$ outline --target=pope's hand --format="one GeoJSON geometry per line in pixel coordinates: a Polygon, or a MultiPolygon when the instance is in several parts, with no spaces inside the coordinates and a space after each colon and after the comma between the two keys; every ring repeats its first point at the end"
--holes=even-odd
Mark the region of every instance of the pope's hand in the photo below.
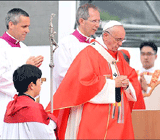
{"type": "Polygon", "coordinates": [[[128,80],[127,76],[121,75],[119,77],[118,75],[115,79],[115,87],[118,87],[116,88],[121,87],[127,88],[129,85],[129,78],[128,80]]]}

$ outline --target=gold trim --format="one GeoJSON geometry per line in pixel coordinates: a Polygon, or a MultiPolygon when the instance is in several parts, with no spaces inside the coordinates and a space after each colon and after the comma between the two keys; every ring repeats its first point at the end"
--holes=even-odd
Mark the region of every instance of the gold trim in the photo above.
{"type": "MultiPolygon", "coordinates": [[[[67,108],[76,107],[82,105],[90,101],[90,100],[87,101],[79,105],[71,106],[65,107],[54,109],[53,108],[53,112],[55,110],[65,109],[67,108]]],[[[48,112],[50,112],[50,110],[45,111],[48,112]]]]}
{"type": "Polygon", "coordinates": [[[160,81],[157,82],[157,83],[153,85],[153,86],[147,95],[147,93],[145,93],[144,92],[143,97],[149,97],[152,93],[156,86],[160,84],[160,81]]]}
{"type": "MultiPolygon", "coordinates": [[[[69,106],[60,108],[53,109],[53,110],[57,110],[69,108],[79,106],[84,104],[90,101],[92,98],[91,99],[81,104],[73,106],[69,106]]],[[[50,112],[50,110],[45,111],[48,112],[50,112]]],[[[94,96],[95,97],[98,93],[94,96]]],[[[105,76],[104,75],[104,77],[105,77],[105,76]]],[[[105,84],[106,84],[106,83],[105,82],[105,84]]]]}
{"type": "Polygon", "coordinates": [[[104,139],[105,140],[107,136],[108,128],[109,124],[110,116],[111,104],[109,104],[109,109],[108,118],[106,131],[104,139]]]}

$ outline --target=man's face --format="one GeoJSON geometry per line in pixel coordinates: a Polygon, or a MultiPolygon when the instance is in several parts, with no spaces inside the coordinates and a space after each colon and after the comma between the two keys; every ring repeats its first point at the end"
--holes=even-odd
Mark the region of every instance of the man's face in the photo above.
{"type": "Polygon", "coordinates": [[[29,34],[30,19],[29,17],[21,16],[20,17],[19,21],[15,26],[10,20],[9,24],[9,28],[8,32],[15,38],[20,41],[26,40],[25,39],[25,38],[27,34],[28,32],[29,34]]]}
{"type": "Polygon", "coordinates": [[[156,55],[155,52],[150,46],[144,46],[141,50],[140,54],[141,52],[140,57],[143,68],[148,69],[153,67],[154,65],[154,63],[157,57],[157,53],[156,55]]]}
{"type": "Polygon", "coordinates": [[[33,84],[34,88],[34,97],[38,96],[39,95],[41,90],[41,86],[42,82],[41,83],[41,78],[39,78],[38,80],[37,78],[36,84],[33,84]]]}
{"type": "Polygon", "coordinates": [[[115,26],[111,29],[107,31],[109,32],[105,32],[103,36],[103,40],[105,45],[106,45],[109,50],[114,52],[118,51],[118,49],[121,45],[122,47],[122,44],[125,38],[125,31],[123,26],[115,26]]]}
{"type": "Polygon", "coordinates": [[[90,15],[88,19],[87,20],[83,20],[82,26],[80,25],[82,28],[81,32],[85,35],[89,37],[92,35],[94,35],[98,28],[100,23],[100,14],[98,10],[94,10],[93,8],[89,8],[89,15],[90,15]]]}

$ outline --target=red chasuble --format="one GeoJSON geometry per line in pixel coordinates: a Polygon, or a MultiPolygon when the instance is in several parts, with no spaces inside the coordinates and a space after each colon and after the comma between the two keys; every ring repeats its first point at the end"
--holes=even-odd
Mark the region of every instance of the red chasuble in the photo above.
{"type": "MultiPolygon", "coordinates": [[[[124,123],[117,123],[118,117],[118,107],[116,107],[114,120],[112,117],[113,104],[97,104],[89,103],[88,101],[97,95],[103,88],[106,82],[105,75],[112,75],[112,71],[108,62],[103,57],[99,52],[89,45],[78,54],[76,58],[75,58],[62,82],[53,97],[53,103],[54,113],[57,117],[57,127],[58,127],[57,131],[57,135],[59,139],[64,139],[65,135],[66,127],[70,110],[72,107],[83,104],[83,110],[79,127],[77,137],[77,139],[133,139],[134,137],[131,116],[131,111],[133,104],[130,104],[125,94],[123,96],[122,100],[124,104],[124,123]]],[[[130,67],[124,59],[122,54],[118,52],[119,53],[113,53],[114,57],[118,55],[119,60],[116,64],[118,68],[120,75],[126,75],[129,79],[133,86],[136,92],[137,97],[141,91],[140,86],[137,75],[134,69],[130,67]]],[[[50,102],[45,111],[50,111],[50,102]]]]}
{"type": "MultiPolygon", "coordinates": [[[[50,118],[48,114],[45,111],[42,105],[38,103],[37,104],[34,100],[27,96],[21,96],[15,95],[13,101],[9,102],[5,115],[4,120],[5,123],[15,123],[32,122],[36,122],[43,123],[47,125],[49,124],[50,118]]],[[[52,120],[54,118],[53,114],[52,116],[52,120]]]]}

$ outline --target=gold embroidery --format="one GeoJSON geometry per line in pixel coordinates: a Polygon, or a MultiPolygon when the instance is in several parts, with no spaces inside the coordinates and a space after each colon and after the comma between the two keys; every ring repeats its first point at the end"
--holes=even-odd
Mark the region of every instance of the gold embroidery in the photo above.
{"type": "Polygon", "coordinates": [[[109,110],[107,123],[106,134],[105,132],[104,140],[105,140],[107,136],[108,128],[109,124],[110,116],[111,104],[109,104],[109,110]]]}
{"type": "Polygon", "coordinates": [[[153,87],[157,82],[159,78],[160,74],[160,70],[154,70],[156,71],[152,74],[152,78],[150,82],[149,86],[153,87]]]}

